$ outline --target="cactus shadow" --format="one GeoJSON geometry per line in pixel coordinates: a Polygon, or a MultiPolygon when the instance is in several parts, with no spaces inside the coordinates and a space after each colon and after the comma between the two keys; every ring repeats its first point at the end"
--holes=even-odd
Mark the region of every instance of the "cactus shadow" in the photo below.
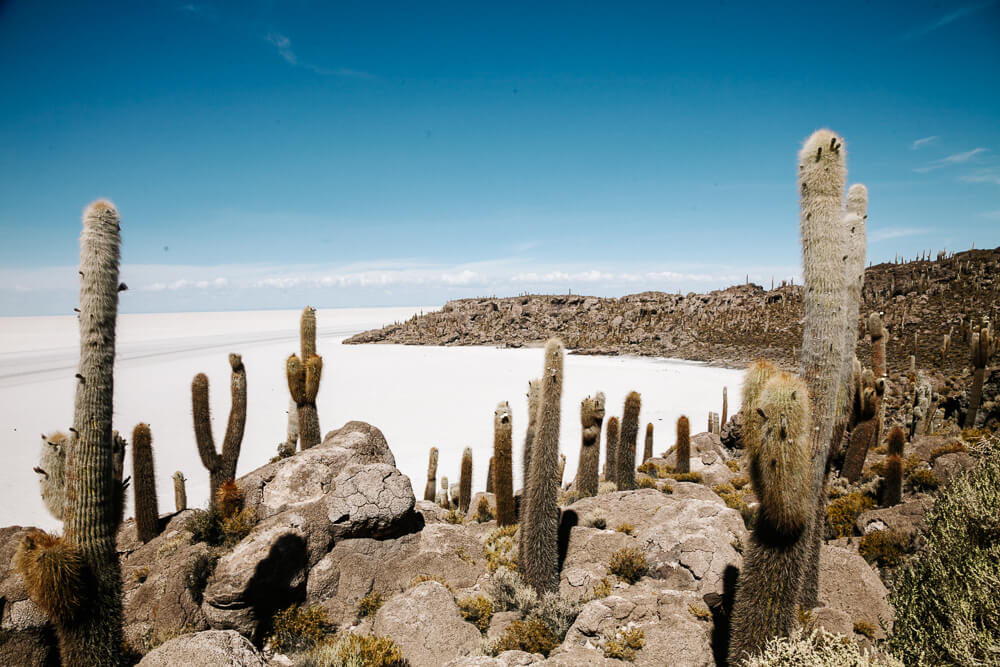
{"type": "Polygon", "coordinates": [[[707,593],[702,597],[712,614],[713,620],[713,627],[711,641],[713,655],[716,666],[725,667],[728,663],[728,657],[730,638],[730,623],[733,604],[740,571],[736,566],[728,565],[723,572],[723,591],[721,595],[717,593],[707,593]]]}
{"type": "Polygon", "coordinates": [[[558,563],[558,571],[561,572],[567,554],[571,531],[573,527],[578,525],[579,519],[577,512],[573,510],[564,510],[561,514],[559,523],[557,543],[558,563]]]}
{"type": "Polygon", "coordinates": [[[300,535],[287,534],[278,538],[272,546],[266,558],[259,562],[247,589],[247,603],[252,608],[254,616],[259,622],[253,639],[255,644],[260,645],[271,629],[272,618],[276,612],[304,600],[306,591],[306,574],[308,566],[308,555],[306,542],[300,535]]]}

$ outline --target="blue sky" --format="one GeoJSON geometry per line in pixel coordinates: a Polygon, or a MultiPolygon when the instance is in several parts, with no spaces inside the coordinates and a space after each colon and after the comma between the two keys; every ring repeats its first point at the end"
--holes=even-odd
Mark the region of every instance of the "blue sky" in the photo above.
{"type": "Polygon", "coordinates": [[[0,315],[68,314],[76,304],[79,214],[88,201],[105,196],[117,203],[123,217],[123,312],[432,304],[463,296],[549,291],[618,295],[647,289],[705,291],[751,278],[762,284],[800,273],[794,157],[802,140],[816,128],[829,126],[847,139],[850,182],[864,182],[870,190],[869,258],[876,262],[929,250],[1000,246],[1000,3],[855,3],[786,5],[567,3],[173,2],[69,3],[10,0],[0,3],[0,78],[5,82],[0,127],[0,315]]]}

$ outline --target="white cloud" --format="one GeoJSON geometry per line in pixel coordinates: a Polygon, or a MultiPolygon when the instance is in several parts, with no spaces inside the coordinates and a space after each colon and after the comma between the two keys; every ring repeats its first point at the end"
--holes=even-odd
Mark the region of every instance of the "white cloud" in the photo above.
{"type": "Polygon", "coordinates": [[[920,235],[928,233],[930,230],[922,228],[911,228],[895,227],[890,228],[871,230],[868,234],[868,240],[873,243],[893,239],[920,235]]]}
{"type": "Polygon", "coordinates": [[[911,150],[916,150],[938,139],[938,135],[934,135],[918,139],[912,142],[911,146],[911,150]]]}
{"type": "Polygon", "coordinates": [[[304,68],[323,76],[334,76],[350,78],[372,78],[371,74],[362,71],[345,68],[336,68],[330,69],[317,66],[300,60],[297,54],[293,51],[291,40],[286,35],[279,33],[270,33],[264,38],[276,48],[280,56],[290,65],[304,68]]]}
{"type": "Polygon", "coordinates": [[[979,147],[974,149],[960,153],[954,154],[929,163],[921,167],[915,168],[914,171],[920,173],[925,173],[948,166],[965,163],[971,160],[976,156],[989,151],[987,148],[979,147]]]}
{"type": "Polygon", "coordinates": [[[955,21],[996,4],[996,0],[989,0],[991,1],[961,7],[947,14],[936,20],[919,27],[915,28],[901,36],[902,41],[921,37],[946,26],[955,21]]]}
{"type": "Polygon", "coordinates": [[[968,173],[961,176],[960,180],[970,183],[987,183],[1000,185],[1000,171],[996,168],[983,168],[968,173]]]}

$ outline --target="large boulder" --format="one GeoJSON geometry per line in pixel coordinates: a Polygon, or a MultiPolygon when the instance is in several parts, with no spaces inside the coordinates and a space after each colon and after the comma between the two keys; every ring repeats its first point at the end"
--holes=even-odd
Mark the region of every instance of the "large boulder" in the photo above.
{"type": "Polygon", "coordinates": [[[394,466],[383,463],[349,465],[336,476],[332,491],[325,500],[333,538],[340,539],[361,536],[379,538],[398,534],[408,521],[412,521],[415,499],[409,478],[398,471],[394,466]]]}
{"type": "Polygon", "coordinates": [[[198,665],[204,667],[265,667],[266,662],[258,650],[244,637],[237,632],[230,630],[210,630],[181,636],[168,641],[146,654],[139,663],[139,667],[173,667],[181,665],[198,665]]]}
{"type": "Polygon", "coordinates": [[[426,581],[390,599],[380,608],[375,617],[373,627],[374,632],[394,640],[412,667],[438,667],[454,657],[471,653],[479,646],[482,636],[476,627],[463,619],[452,595],[446,587],[434,581],[426,581]]]}
{"type": "Polygon", "coordinates": [[[976,464],[976,459],[966,452],[955,452],[940,456],[934,461],[932,470],[933,474],[940,484],[946,484],[956,477],[975,468],[976,464]]]}
{"type": "Polygon", "coordinates": [[[49,622],[47,615],[29,598],[23,578],[12,566],[13,553],[23,537],[34,528],[17,526],[11,526],[0,529],[0,665],[35,665],[54,666],[60,663],[54,628],[49,622]]]}
{"type": "Polygon", "coordinates": [[[918,495],[892,507],[875,509],[863,512],[856,521],[856,528],[863,535],[879,530],[891,530],[912,538],[919,534],[926,528],[925,519],[926,511],[933,505],[933,498],[928,495],[918,495]]]}
{"type": "Polygon", "coordinates": [[[891,630],[896,615],[888,600],[888,591],[875,571],[856,551],[832,545],[823,545],[820,553],[819,596],[820,605],[844,612],[856,623],[861,620],[874,628],[876,638],[881,639],[885,636],[881,626],[883,622],[891,630]]]}

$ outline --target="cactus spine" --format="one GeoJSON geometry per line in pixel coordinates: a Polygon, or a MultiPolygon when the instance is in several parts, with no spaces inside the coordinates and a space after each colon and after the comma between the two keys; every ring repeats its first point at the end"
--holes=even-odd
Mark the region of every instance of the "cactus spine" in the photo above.
{"type": "Polygon", "coordinates": [[[176,471],[173,475],[175,502],[175,508],[178,513],[187,509],[187,499],[185,481],[185,477],[181,471],[176,471]]]}
{"type": "Polygon", "coordinates": [[[760,501],[756,523],[745,555],[733,607],[728,664],[737,665],[747,656],[759,652],[768,638],[787,634],[796,626],[803,571],[810,548],[810,524],[813,519],[815,503],[811,495],[812,478],[810,442],[811,425],[810,410],[805,382],[787,373],[778,373],[769,380],[755,406],[742,403],[758,414],[759,431],[745,450],[753,488],[760,501]]]}
{"type": "MultiPolygon", "coordinates": [[[[818,130],[806,141],[799,156],[800,222],[805,289],[804,296],[804,320],[800,372],[807,385],[813,426],[811,437],[812,467],[812,486],[810,498],[814,505],[815,516],[802,588],[802,606],[809,609],[816,605],[818,594],[819,551],[824,530],[826,494],[822,492],[839,404],[843,404],[840,383],[845,338],[848,327],[845,310],[846,296],[846,230],[849,223],[843,212],[846,175],[846,154],[841,137],[828,130],[818,130]]],[[[857,216],[849,214],[850,219],[857,225],[857,216]]]]}
{"type": "Polygon", "coordinates": [[[690,424],[688,418],[683,415],[677,420],[677,434],[676,455],[675,470],[679,473],[686,473],[690,472],[690,424]]]}
{"type": "Polygon", "coordinates": [[[965,428],[974,428],[980,403],[985,376],[985,371],[989,361],[992,343],[992,337],[991,330],[987,327],[983,327],[978,334],[973,334],[971,342],[971,359],[973,367],[973,382],[970,394],[969,407],[965,421],[965,428]]]}
{"type": "Polygon", "coordinates": [[[512,416],[508,402],[504,401],[497,405],[494,415],[494,489],[496,500],[496,516],[498,526],[514,525],[517,521],[513,494],[512,427],[512,416]]]}
{"type": "Polygon", "coordinates": [[[288,385],[291,396],[297,406],[297,419],[299,428],[300,446],[303,451],[320,443],[321,439],[316,401],[323,367],[322,358],[314,354],[303,361],[297,355],[293,354],[286,360],[286,372],[288,385]]]}
{"type": "Polygon", "coordinates": [[[654,428],[652,423],[647,423],[645,434],[644,449],[642,463],[644,463],[649,459],[653,457],[653,432],[654,428]]]}
{"type": "Polygon", "coordinates": [[[229,354],[229,361],[231,368],[231,407],[221,455],[217,453],[212,433],[209,404],[209,384],[207,376],[201,373],[196,375],[192,383],[192,395],[194,426],[199,455],[203,464],[210,474],[210,503],[214,506],[217,489],[223,482],[234,479],[246,422],[246,372],[240,354],[229,354]]]}
{"type": "Polygon", "coordinates": [[[532,453],[532,447],[537,427],[537,416],[540,399],[541,383],[541,379],[537,379],[529,381],[529,390],[527,395],[528,401],[528,423],[523,450],[522,463],[522,488],[527,488],[530,472],[530,465],[532,453]]]}
{"type": "Polygon", "coordinates": [[[459,488],[459,510],[463,513],[467,513],[471,502],[472,474],[473,465],[471,448],[466,447],[463,452],[461,462],[459,488]]]}
{"type": "Polygon", "coordinates": [[[617,481],[617,468],[616,457],[619,441],[619,421],[618,417],[613,416],[608,419],[606,427],[605,458],[605,480],[614,483],[617,481]]]}
{"type": "Polygon", "coordinates": [[[599,391],[594,397],[586,397],[581,403],[581,413],[582,441],[576,481],[576,489],[581,497],[597,496],[599,484],[600,439],[605,411],[605,395],[599,391]]]}
{"type": "Polygon", "coordinates": [[[559,517],[557,480],[559,456],[559,436],[563,374],[563,345],[558,339],[551,339],[545,346],[545,362],[537,419],[537,428],[532,448],[531,466],[525,497],[524,517],[521,523],[521,542],[519,568],[525,581],[540,594],[558,590],[559,581],[557,543],[559,517]]]}
{"type": "Polygon", "coordinates": [[[626,397],[621,425],[620,440],[616,459],[618,471],[617,476],[618,490],[632,490],[637,488],[635,476],[636,470],[635,461],[641,404],[641,398],[638,392],[632,391],[626,397]]]}
{"type": "Polygon", "coordinates": [[[133,480],[136,528],[138,538],[144,543],[148,542],[159,534],[159,515],[157,501],[151,434],[148,424],[140,423],[133,429],[133,480]]]}
{"type": "Polygon", "coordinates": [[[883,502],[883,507],[891,507],[900,503],[902,498],[902,488],[904,467],[902,457],[905,444],[905,435],[902,428],[895,425],[888,433],[888,457],[886,463],[886,472],[883,502]]]}
{"type": "Polygon", "coordinates": [[[426,485],[425,486],[424,500],[434,502],[436,498],[436,477],[438,461],[438,450],[435,446],[430,448],[426,485]]]}

